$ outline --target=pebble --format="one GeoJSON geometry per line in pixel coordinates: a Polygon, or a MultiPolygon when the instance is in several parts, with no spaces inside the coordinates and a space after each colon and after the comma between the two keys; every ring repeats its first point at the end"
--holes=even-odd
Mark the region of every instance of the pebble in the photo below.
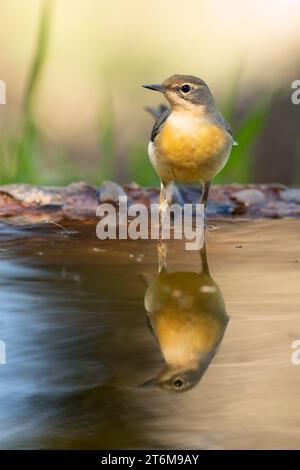
{"type": "Polygon", "coordinates": [[[300,189],[286,189],[280,193],[280,197],[283,201],[288,202],[295,202],[300,204],[300,189]]]}
{"type": "Polygon", "coordinates": [[[122,187],[118,184],[112,181],[104,181],[100,189],[100,193],[99,200],[102,203],[109,202],[118,203],[119,201],[119,197],[125,196],[126,198],[126,193],[122,187]]]}

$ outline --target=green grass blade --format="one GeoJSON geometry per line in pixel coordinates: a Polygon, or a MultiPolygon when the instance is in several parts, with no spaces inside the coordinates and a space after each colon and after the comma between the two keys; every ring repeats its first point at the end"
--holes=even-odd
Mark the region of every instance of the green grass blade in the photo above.
{"type": "Polygon", "coordinates": [[[234,132],[234,139],[237,141],[238,145],[233,147],[230,158],[222,172],[216,177],[215,182],[219,183],[232,182],[246,183],[250,181],[252,176],[252,164],[251,159],[254,145],[263,129],[271,109],[272,98],[268,97],[267,99],[263,99],[259,103],[254,105],[240,125],[234,132]]]}

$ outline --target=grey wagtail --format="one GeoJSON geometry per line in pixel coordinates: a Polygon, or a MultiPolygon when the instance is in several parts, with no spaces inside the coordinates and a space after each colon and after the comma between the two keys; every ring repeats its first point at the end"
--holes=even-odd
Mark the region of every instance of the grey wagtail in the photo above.
{"type": "Polygon", "coordinates": [[[234,142],[231,129],[217,108],[213,97],[208,86],[202,79],[187,75],[174,75],[157,85],[142,85],[146,88],[163,93],[170,104],[170,108],[161,106],[159,115],[153,127],[148,148],[149,158],[161,181],[160,208],[162,213],[166,205],[166,187],[169,183],[178,182],[201,182],[203,186],[200,202],[206,207],[211,181],[215,176],[225,165],[229,157],[234,142]]]}
{"type": "Polygon", "coordinates": [[[141,385],[141,387],[158,386],[170,392],[183,392],[189,390],[199,382],[214,356],[223,337],[228,321],[225,305],[221,292],[209,272],[205,244],[201,250],[202,266],[200,272],[168,272],[166,263],[163,264],[157,275],[148,286],[145,296],[145,306],[150,329],[157,341],[165,362],[164,368],[157,376],[141,385]]]}

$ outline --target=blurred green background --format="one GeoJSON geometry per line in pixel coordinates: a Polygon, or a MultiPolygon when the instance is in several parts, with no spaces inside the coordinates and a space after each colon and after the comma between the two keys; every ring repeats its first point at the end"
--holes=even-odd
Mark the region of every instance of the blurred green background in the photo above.
{"type": "Polygon", "coordinates": [[[144,185],[157,184],[158,180],[148,160],[147,145],[153,121],[143,107],[161,103],[162,97],[141,88],[142,83],[156,83],[175,73],[194,74],[206,80],[217,100],[220,109],[230,124],[239,145],[234,148],[229,162],[215,182],[280,182],[295,185],[300,183],[300,107],[291,103],[291,82],[300,78],[300,1],[192,0],[185,2],[178,0],[110,0],[74,0],[70,2],[60,0],[6,0],[1,3],[1,56],[0,79],[5,81],[7,89],[6,105],[0,105],[0,183],[21,182],[61,185],[78,179],[100,184],[103,179],[114,179],[120,182],[135,181],[144,185]]]}

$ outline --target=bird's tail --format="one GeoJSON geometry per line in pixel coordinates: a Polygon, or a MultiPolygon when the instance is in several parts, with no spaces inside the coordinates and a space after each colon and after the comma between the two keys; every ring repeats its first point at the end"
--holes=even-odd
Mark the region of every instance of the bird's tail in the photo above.
{"type": "Polygon", "coordinates": [[[159,105],[159,106],[155,108],[153,107],[146,107],[145,110],[149,112],[153,117],[157,119],[162,113],[168,109],[168,107],[162,104],[159,105]]]}

